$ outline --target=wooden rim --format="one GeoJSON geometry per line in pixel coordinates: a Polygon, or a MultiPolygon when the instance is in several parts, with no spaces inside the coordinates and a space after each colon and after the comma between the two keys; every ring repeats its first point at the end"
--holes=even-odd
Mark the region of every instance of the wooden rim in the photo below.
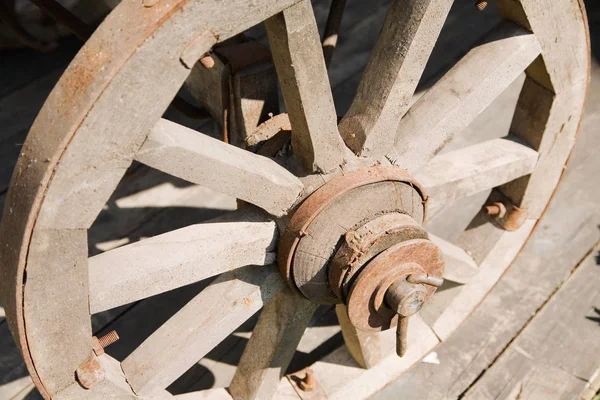
{"type": "MultiPolygon", "coordinates": [[[[224,275],[172,318],[183,324],[195,307],[229,292],[243,297],[231,297],[231,318],[218,323],[231,330],[267,303],[255,332],[274,330],[268,318],[285,313],[281,334],[299,340],[315,305],[287,292],[273,267],[239,267],[271,264],[277,230],[273,219],[285,217],[303,190],[303,181],[271,160],[206,138],[160,117],[189,74],[191,66],[214,45],[264,20],[293,131],[292,146],[308,171],[330,177],[359,168],[366,160],[395,164],[409,170],[431,198],[432,208],[489,188],[497,188],[490,200],[501,199],[528,210],[528,218],[516,232],[504,231],[481,212],[456,245],[446,243],[446,264],[467,270],[474,260],[479,271],[439,315],[425,311],[412,328],[421,338],[403,359],[384,358],[375,369],[385,372],[366,388],[321,385],[329,397],[367,397],[400,374],[450,335],[464,321],[504,273],[526,241],[550,200],[570,154],[583,108],[589,76],[589,39],[582,2],[521,0],[519,8],[509,0],[497,2],[501,14],[510,21],[492,32],[485,43],[472,50],[418,101],[409,108],[414,89],[441,28],[452,1],[405,0],[394,2],[349,112],[338,127],[330,89],[309,1],[256,2],[253,8],[189,0],[159,2],[151,7],[124,0],[93,35],[66,71],[34,123],[11,181],[1,231],[3,270],[2,293],[9,323],[37,387],[45,398],[76,397],[86,393],[73,378],[75,370],[93,356],[90,314],[214,275],[224,275]],[[266,210],[273,218],[252,210],[240,210],[231,226],[226,221],[191,227],[150,239],[144,244],[163,246],[178,237],[198,244],[215,235],[229,236],[236,232],[248,233],[252,240],[236,237],[241,250],[235,268],[224,262],[205,274],[188,276],[194,265],[184,265],[178,281],[161,278],[157,288],[111,302],[115,297],[93,293],[112,285],[105,275],[88,272],[88,264],[104,265],[142,256],[144,250],[137,243],[88,259],[86,232],[133,159],[166,172],[234,196],[266,210]],[[440,146],[467,124],[524,70],[527,75],[509,136],[437,156],[440,146]],[[226,184],[202,172],[215,162],[226,172],[226,184]],[[246,179],[261,186],[261,190],[247,188],[246,179]],[[394,49],[406,49],[397,57],[388,57],[394,49]],[[173,156],[185,154],[181,163],[173,163],[173,156]],[[387,96],[373,96],[378,86],[387,96]],[[449,100],[441,95],[450,91],[456,96],[449,100]],[[469,81],[461,81],[465,70],[469,70],[469,81]],[[383,134],[398,127],[396,136],[383,134]],[[573,61],[587,58],[585,67],[573,61]],[[41,316],[40,304],[50,305],[41,316]],[[381,79],[381,71],[395,71],[381,79]],[[357,159],[345,145],[362,157],[357,159]],[[470,249],[471,257],[459,248],[470,249]],[[405,2],[413,5],[409,14],[405,2]]],[[[173,347],[174,353],[189,352],[177,366],[171,365],[172,354],[161,354],[156,348],[173,333],[165,324],[120,365],[105,354],[98,358],[108,377],[92,390],[99,395],[165,396],[164,388],[221,338],[220,334],[200,345],[190,336],[173,347]],[[153,363],[163,360],[159,369],[153,363]]],[[[249,380],[274,381],[255,366],[253,352],[260,351],[259,339],[251,339],[230,390],[234,397],[259,396],[278,390],[281,396],[295,386],[284,379],[278,386],[253,387],[249,380]]],[[[312,366],[316,374],[325,375],[327,359],[312,366]]],[[[375,376],[373,370],[351,372],[362,380],[375,376]]],[[[166,261],[153,271],[169,275],[171,264],[166,261]]],[[[217,321],[208,318],[201,323],[216,330],[217,321]]],[[[282,341],[275,341],[273,353],[284,352],[282,341]]]]}

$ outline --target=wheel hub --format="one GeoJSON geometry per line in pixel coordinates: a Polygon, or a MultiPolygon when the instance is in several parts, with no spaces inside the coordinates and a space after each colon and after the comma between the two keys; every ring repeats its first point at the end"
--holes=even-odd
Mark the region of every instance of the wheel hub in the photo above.
{"type": "Polygon", "coordinates": [[[308,197],[293,215],[281,239],[278,258],[280,271],[292,287],[300,291],[306,298],[319,303],[347,303],[349,319],[356,328],[365,331],[381,331],[397,325],[397,319],[415,314],[441,284],[444,265],[441,251],[431,242],[422,226],[425,217],[426,197],[418,183],[402,168],[378,166],[359,170],[332,179],[308,197]]]}

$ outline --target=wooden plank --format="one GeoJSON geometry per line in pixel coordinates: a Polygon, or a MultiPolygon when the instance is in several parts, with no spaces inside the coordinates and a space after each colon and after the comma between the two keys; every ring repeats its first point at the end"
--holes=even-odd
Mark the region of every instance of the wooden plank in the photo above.
{"type": "Polygon", "coordinates": [[[296,177],[272,160],[239,148],[227,144],[193,130],[167,120],[161,119],[152,131],[136,156],[136,160],[162,171],[194,183],[199,184],[254,204],[280,217],[290,208],[297,199],[303,185],[296,177]]]}
{"type": "Polygon", "coordinates": [[[429,233],[430,240],[442,251],[445,264],[443,279],[458,283],[470,283],[479,272],[479,268],[471,256],[467,254],[465,250],[439,237],[429,233]]]}
{"type": "Polygon", "coordinates": [[[231,400],[232,398],[226,388],[216,388],[212,389],[201,391],[187,393],[174,396],[176,400],[231,400]]]}
{"type": "MultiPolygon", "coordinates": [[[[383,332],[381,336],[384,354],[388,354],[376,367],[369,369],[364,369],[357,365],[346,348],[342,347],[310,366],[313,371],[321,389],[325,392],[327,399],[349,399],[368,398],[405,372],[416,362],[432,350],[439,342],[431,329],[416,315],[410,318],[408,337],[408,350],[405,356],[400,358],[394,353],[395,343],[395,330],[391,329],[383,332]]],[[[287,398],[290,383],[282,381],[275,399],[287,398]]],[[[311,393],[298,391],[298,396],[303,399],[311,399],[311,393]]]]}
{"type": "Polygon", "coordinates": [[[147,339],[122,362],[122,367],[131,386],[137,394],[149,396],[165,388],[192,366],[243,322],[249,318],[282,289],[285,284],[275,266],[247,267],[223,274],[208,287],[195,297],[147,339]]]}
{"type": "Polygon", "coordinates": [[[339,134],[337,126],[337,118],[319,36],[310,0],[302,0],[295,5],[286,9],[271,19],[265,21],[270,45],[293,132],[292,145],[296,154],[301,157],[305,165],[310,171],[331,172],[339,168],[344,162],[345,146],[339,134]]]}
{"type": "Polygon", "coordinates": [[[354,360],[360,367],[368,369],[373,367],[379,363],[383,357],[380,337],[378,333],[374,332],[364,332],[356,329],[351,323],[348,317],[347,307],[341,303],[336,306],[336,313],[338,320],[344,339],[347,350],[351,355],[354,360]]]}
{"type": "Polygon", "coordinates": [[[385,154],[393,144],[393,136],[389,133],[395,131],[401,118],[410,106],[410,102],[452,4],[454,0],[395,0],[390,9],[379,37],[362,77],[352,104],[340,124],[340,132],[346,143],[356,154],[377,158],[385,154]]]}
{"type": "Polygon", "coordinates": [[[252,335],[245,349],[228,391],[234,399],[270,399],[276,391],[303,334],[318,304],[309,301],[287,288],[269,302],[262,311],[257,324],[252,331],[252,335]]]}
{"type": "Polygon", "coordinates": [[[426,166],[421,169],[415,174],[415,178],[424,188],[429,197],[428,206],[432,208],[436,208],[457,199],[463,198],[487,189],[495,187],[528,174],[532,172],[536,166],[538,155],[534,150],[509,138],[494,139],[458,150],[442,154],[436,157],[426,166]]]}
{"type": "Polygon", "coordinates": [[[464,398],[468,400],[477,399],[509,399],[512,392],[521,390],[523,398],[540,399],[544,398],[561,399],[571,399],[583,390],[587,381],[592,380],[597,369],[598,358],[593,355],[600,354],[600,344],[597,339],[599,315],[597,306],[600,302],[600,293],[597,287],[600,274],[596,258],[599,247],[595,247],[582,262],[572,276],[562,285],[560,289],[503,353],[500,357],[469,390],[464,398]]]}
{"type": "Polygon", "coordinates": [[[230,221],[220,222],[216,221],[193,225],[102,253],[89,259],[90,313],[96,313],[145,298],[248,265],[266,265],[274,262],[277,231],[276,222],[261,220],[250,212],[238,212],[238,218],[229,217],[230,221]]]}
{"type": "Polygon", "coordinates": [[[506,23],[486,37],[486,42],[474,48],[449,71],[430,89],[425,93],[400,122],[397,130],[394,148],[386,155],[393,162],[411,171],[415,171],[429,162],[455,134],[466,127],[523,72],[540,53],[540,47],[534,35],[511,23],[506,23]],[[419,148],[418,152],[409,149],[419,148]]]}

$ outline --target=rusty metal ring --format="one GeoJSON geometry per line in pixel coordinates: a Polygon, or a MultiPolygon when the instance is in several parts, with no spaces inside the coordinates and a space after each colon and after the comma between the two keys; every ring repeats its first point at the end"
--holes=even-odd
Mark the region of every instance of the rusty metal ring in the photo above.
{"type": "Polygon", "coordinates": [[[283,234],[279,244],[278,253],[278,265],[281,273],[289,284],[295,289],[297,288],[292,279],[292,265],[295,251],[301,239],[306,233],[307,229],[317,216],[338,198],[356,188],[371,184],[388,181],[405,183],[415,188],[423,199],[423,220],[425,220],[427,199],[421,186],[403,169],[396,166],[375,166],[354,171],[334,178],[322,186],[313,193],[301,204],[293,215],[283,234]]]}
{"type": "Polygon", "coordinates": [[[377,255],[392,246],[400,242],[413,239],[430,239],[424,229],[411,217],[405,214],[391,213],[373,219],[354,231],[347,232],[343,242],[330,263],[328,274],[329,285],[332,290],[344,303],[348,295],[349,289],[354,277],[361,269],[366,264],[377,255]]]}
{"type": "MultiPolygon", "coordinates": [[[[356,279],[351,288],[348,301],[348,316],[353,325],[359,330],[368,331],[381,331],[394,326],[395,320],[395,313],[384,305],[385,293],[390,285],[396,280],[414,273],[426,273],[431,276],[442,277],[444,266],[443,256],[441,252],[431,241],[423,239],[415,239],[399,243],[383,252],[366,265],[356,279]]],[[[432,286],[425,287],[429,294],[426,300],[431,297],[437,288],[432,286]]]]}

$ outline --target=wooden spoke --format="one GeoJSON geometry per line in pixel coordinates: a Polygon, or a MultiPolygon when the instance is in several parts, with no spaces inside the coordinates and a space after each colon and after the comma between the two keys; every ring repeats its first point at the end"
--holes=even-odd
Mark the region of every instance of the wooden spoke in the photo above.
{"type": "Polygon", "coordinates": [[[262,221],[250,212],[237,212],[237,218],[229,218],[233,221],[217,221],[193,225],[109,251],[90,258],[88,262],[90,281],[90,312],[95,313],[126,304],[211,277],[247,265],[265,265],[274,262],[275,256],[274,251],[277,229],[274,221],[262,221]]]}
{"type": "Polygon", "coordinates": [[[393,149],[388,154],[388,158],[394,163],[414,172],[425,164],[458,132],[467,126],[532,63],[540,53],[540,46],[534,35],[511,23],[506,23],[487,37],[485,43],[473,49],[430,89],[425,93],[400,122],[396,135],[396,142],[393,149]]]}
{"type": "Polygon", "coordinates": [[[437,156],[430,163],[415,174],[415,178],[422,184],[429,196],[429,207],[436,208],[441,206],[448,202],[468,196],[500,185],[531,173],[535,168],[539,154],[527,146],[507,138],[502,139],[495,139],[479,144],[437,156]]]}
{"type": "Polygon", "coordinates": [[[132,388],[137,394],[150,396],[157,391],[164,389],[209,352],[216,345],[257,311],[286,285],[274,265],[261,267],[253,266],[225,273],[188,303],[147,339],[122,362],[123,369],[132,388]]]}
{"type": "Polygon", "coordinates": [[[277,15],[265,21],[272,53],[292,128],[292,143],[295,153],[301,157],[305,165],[310,171],[331,172],[344,163],[345,147],[337,129],[337,116],[321,47],[320,39],[310,0],[303,0],[295,5],[286,9],[277,15]]]}
{"type": "Polygon", "coordinates": [[[383,29],[372,53],[351,107],[340,124],[340,132],[346,143],[356,154],[375,157],[384,155],[393,144],[393,135],[401,118],[409,108],[411,99],[454,0],[395,0],[387,15],[383,29]]]}
{"type": "Polygon", "coordinates": [[[429,234],[430,239],[435,245],[439,247],[443,254],[445,263],[445,266],[443,278],[450,281],[463,284],[471,282],[480,270],[471,256],[467,254],[465,250],[443,239],[432,234],[429,234]]]}
{"type": "Polygon", "coordinates": [[[167,120],[161,119],[154,128],[136,156],[136,160],[167,173],[230,195],[256,205],[275,215],[280,216],[288,210],[296,200],[302,188],[302,184],[296,177],[272,160],[232,146],[193,130],[167,120]]]}
{"type": "Polygon", "coordinates": [[[255,399],[270,399],[276,391],[280,380],[283,376],[301,338],[318,304],[309,301],[287,288],[265,306],[255,327],[241,359],[230,387],[230,392],[234,399],[250,400],[255,399]]]}
{"type": "Polygon", "coordinates": [[[363,368],[368,369],[373,367],[379,363],[383,357],[380,337],[378,332],[367,332],[361,331],[352,325],[348,317],[347,305],[339,303],[336,307],[336,312],[347,350],[355,361],[363,368]]]}

